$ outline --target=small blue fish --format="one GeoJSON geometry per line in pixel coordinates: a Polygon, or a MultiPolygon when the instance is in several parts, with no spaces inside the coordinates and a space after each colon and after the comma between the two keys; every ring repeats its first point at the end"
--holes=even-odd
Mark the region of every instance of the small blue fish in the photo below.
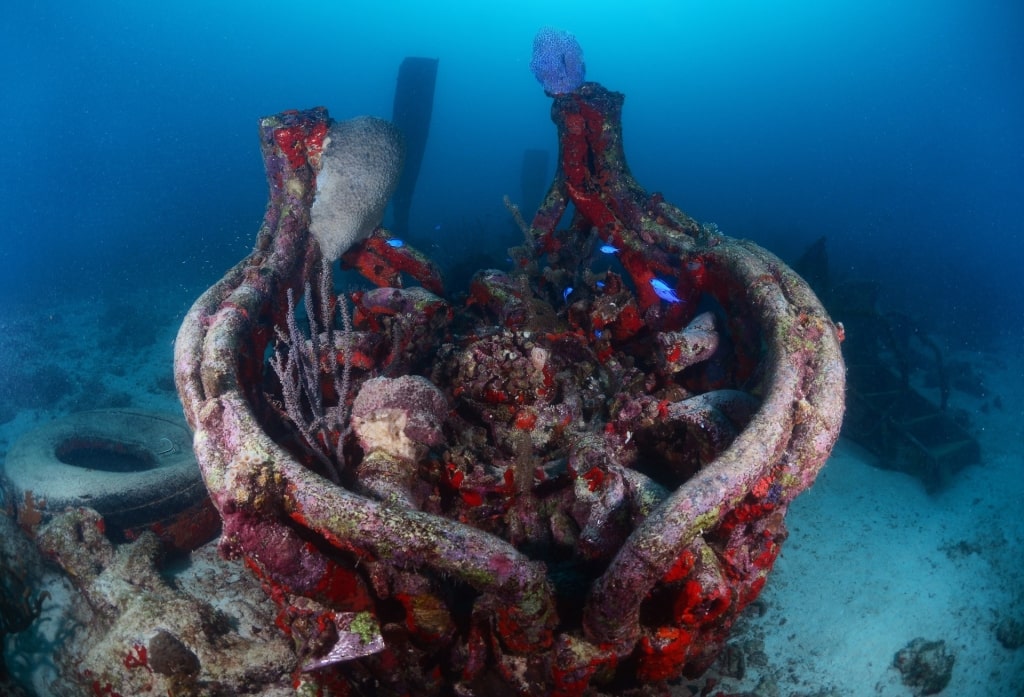
{"type": "Polygon", "coordinates": [[[673,289],[663,280],[655,278],[650,281],[650,283],[655,293],[662,299],[671,303],[679,303],[681,300],[673,289]]]}
{"type": "Polygon", "coordinates": [[[442,229],[442,225],[443,224],[439,223],[434,226],[434,231],[439,231],[442,229]]]}
{"type": "Polygon", "coordinates": [[[400,248],[404,246],[404,242],[400,239],[394,238],[392,239],[388,239],[387,242],[388,245],[394,248],[400,248]]]}
{"type": "Polygon", "coordinates": [[[616,247],[610,244],[604,244],[599,249],[602,253],[611,255],[612,254],[617,254],[620,250],[616,247]]]}
{"type": "Polygon", "coordinates": [[[573,291],[573,286],[572,288],[571,286],[566,288],[563,292],[563,298],[567,303],[568,298],[573,291]]]}
{"type": "Polygon", "coordinates": [[[603,334],[602,330],[598,329],[595,329],[594,332],[595,337],[598,339],[602,338],[603,334]]]}
{"type": "Polygon", "coordinates": [[[603,289],[605,286],[605,282],[601,281],[596,281],[595,286],[599,289],[603,289]]]}

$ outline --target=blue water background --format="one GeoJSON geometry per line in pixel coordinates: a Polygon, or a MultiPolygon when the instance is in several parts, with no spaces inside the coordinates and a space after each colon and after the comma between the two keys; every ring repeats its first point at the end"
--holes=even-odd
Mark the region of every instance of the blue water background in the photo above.
{"type": "Polygon", "coordinates": [[[881,279],[886,305],[914,313],[957,345],[978,345],[1024,326],[1024,3],[1015,1],[917,0],[578,2],[206,2],[120,2],[11,2],[0,15],[0,297],[48,306],[68,294],[105,297],[143,285],[160,294],[179,293],[184,306],[250,250],[267,196],[256,135],[256,118],[287,109],[326,105],[336,119],[366,114],[390,117],[397,67],[406,55],[440,58],[431,134],[412,212],[410,241],[447,255],[482,251],[501,262],[514,236],[501,197],[520,198],[520,163],[525,148],[557,149],[547,98],[528,70],[532,37],[541,25],[573,31],[584,48],[589,78],[626,94],[624,121],[628,163],[641,184],[731,235],[750,238],[791,260],[816,238],[827,234],[835,275],[881,279]]]}

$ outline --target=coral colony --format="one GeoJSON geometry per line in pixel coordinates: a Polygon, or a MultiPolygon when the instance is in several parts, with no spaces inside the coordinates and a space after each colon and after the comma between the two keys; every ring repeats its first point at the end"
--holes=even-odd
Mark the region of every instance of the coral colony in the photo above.
{"type": "Polygon", "coordinates": [[[509,252],[513,268],[478,270],[465,301],[447,297],[437,267],[411,244],[399,242],[377,224],[399,158],[394,139],[378,124],[336,124],[322,108],[263,118],[259,130],[271,197],[254,251],[198,299],[183,322],[175,347],[176,381],[211,497],[223,520],[222,555],[244,560],[279,607],[277,623],[297,652],[292,684],[301,694],[540,695],[661,694],[670,679],[702,674],[720,651],[739,612],[758,596],[786,536],[784,517],[791,499],[811,485],[837,437],[843,409],[844,371],[835,327],[805,283],[773,255],[751,243],[732,240],[640,187],[630,173],[621,144],[622,95],[584,81],[583,53],[571,34],[544,28],[535,39],[531,69],[550,96],[560,145],[558,170],[540,209],[528,224],[510,203],[525,240],[509,252]],[[334,134],[359,127],[380,135],[345,146],[366,149],[365,186],[329,189],[334,134]],[[342,266],[356,269],[377,287],[335,295],[329,260],[340,254],[342,266]]]}

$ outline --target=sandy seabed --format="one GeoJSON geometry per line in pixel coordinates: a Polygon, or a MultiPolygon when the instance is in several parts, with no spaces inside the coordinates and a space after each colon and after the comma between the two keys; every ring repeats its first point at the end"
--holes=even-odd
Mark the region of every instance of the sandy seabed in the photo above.
{"type": "Polygon", "coordinates": [[[969,411],[982,448],[982,463],[959,471],[944,490],[930,495],[918,480],[901,472],[877,468],[874,456],[842,437],[814,486],[795,500],[786,519],[790,533],[756,609],[740,622],[731,640],[746,653],[746,674],[742,680],[722,680],[723,691],[755,691],[760,697],[905,696],[914,694],[893,665],[894,654],[914,639],[942,640],[955,659],[951,682],[941,694],[963,697],[1024,696],[1024,647],[1010,650],[997,639],[996,627],[1005,620],[1024,623],[1024,378],[1019,342],[1007,342],[1007,351],[956,356],[971,363],[1003,406],[979,412],[986,399],[955,393],[950,407],[969,411]]]}

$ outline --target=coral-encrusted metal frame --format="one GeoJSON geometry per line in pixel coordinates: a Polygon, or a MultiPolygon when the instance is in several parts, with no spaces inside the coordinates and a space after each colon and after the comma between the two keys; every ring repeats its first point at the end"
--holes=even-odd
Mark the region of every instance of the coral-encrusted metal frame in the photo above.
{"type": "Polygon", "coordinates": [[[569,230],[591,231],[616,248],[633,281],[644,322],[666,322],[683,309],[661,302],[649,282],[668,277],[683,297],[707,294],[726,313],[739,373],[756,386],[761,405],[729,447],[677,488],[638,525],[590,587],[580,618],[558,618],[556,591],[547,566],[494,535],[455,520],[370,498],[333,483],[304,465],[266,431],[255,406],[262,398],[266,351],[276,326],[285,326],[288,289],[300,289],[319,261],[308,231],[319,150],[329,119],[325,111],[289,112],[260,120],[260,135],[271,195],[254,251],[198,299],[183,322],[175,347],[175,374],[186,417],[195,430],[194,447],[213,500],[224,521],[221,552],[246,561],[281,607],[279,626],[294,637],[300,657],[295,682],[354,693],[353,685],[375,685],[378,694],[461,694],[581,695],[637,687],[654,690],[679,674],[698,675],[712,663],[738,613],[759,594],[786,534],[783,518],[790,501],[812,483],[838,436],[844,405],[844,370],[836,328],[808,286],[777,258],[752,243],[733,240],[697,224],[656,196],[648,196],[631,178],[622,152],[619,119],[622,97],[589,82],[576,92],[555,98],[553,113],[561,144],[559,173],[531,228],[538,254],[556,252],[564,236],[554,229],[571,200],[576,210],[569,230]],[[448,612],[418,575],[447,580],[466,590],[468,626],[431,620],[448,612]],[[367,575],[384,569],[404,587],[384,607],[367,575]]]}

